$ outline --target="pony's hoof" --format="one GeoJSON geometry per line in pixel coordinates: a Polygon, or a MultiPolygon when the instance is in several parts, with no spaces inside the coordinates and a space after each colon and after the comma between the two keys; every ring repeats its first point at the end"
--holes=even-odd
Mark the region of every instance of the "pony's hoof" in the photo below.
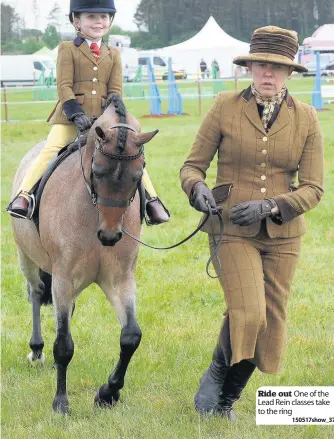
{"type": "Polygon", "coordinates": [[[115,405],[119,399],[120,398],[120,394],[119,390],[117,390],[113,392],[111,392],[109,386],[107,385],[103,385],[96,394],[94,401],[94,405],[101,407],[111,407],[115,405]]]}
{"type": "Polygon", "coordinates": [[[57,413],[68,415],[70,414],[69,410],[69,406],[68,402],[67,397],[63,396],[56,396],[53,401],[53,410],[57,413]]]}
{"type": "Polygon", "coordinates": [[[33,366],[39,366],[44,365],[45,361],[45,356],[43,352],[36,353],[31,351],[27,356],[27,359],[30,365],[33,366]]]}

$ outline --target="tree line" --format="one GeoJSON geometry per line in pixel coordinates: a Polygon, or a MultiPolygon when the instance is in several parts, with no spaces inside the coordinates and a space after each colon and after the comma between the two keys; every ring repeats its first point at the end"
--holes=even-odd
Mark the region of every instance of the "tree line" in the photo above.
{"type": "MultiPolygon", "coordinates": [[[[179,43],[193,36],[205,25],[211,14],[220,26],[230,35],[240,40],[248,42],[255,28],[271,24],[297,31],[300,44],[305,37],[311,36],[315,29],[325,23],[334,23],[334,0],[182,0],[141,0],[137,8],[134,19],[139,30],[130,32],[122,29],[117,26],[113,26],[111,33],[116,34],[125,34],[131,37],[132,47],[146,49],[157,48],[179,43]]],[[[1,53],[34,53],[45,45],[51,49],[57,46],[61,40],[61,27],[60,18],[63,14],[57,2],[53,6],[48,16],[48,25],[44,32],[36,29],[26,29],[23,20],[11,6],[1,3],[1,53]]]]}
{"type": "Polygon", "coordinates": [[[300,44],[305,37],[311,36],[315,29],[325,23],[334,23],[334,0],[328,0],[190,0],[168,0],[141,0],[135,15],[135,21],[139,27],[145,27],[148,31],[151,39],[156,47],[162,47],[184,41],[197,33],[212,15],[220,26],[229,34],[235,38],[248,42],[255,28],[269,25],[274,25],[294,30],[298,32],[300,44]]]}
{"type": "Polygon", "coordinates": [[[59,30],[57,30],[56,14],[60,14],[60,8],[56,3],[55,6],[50,12],[48,17],[49,23],[44,32],[37,29],[28,29],[25,27],[24,20],[20,15],[16,13],[15,9],[9,5],[1,3],[1,54],[30,54],[35,52],[45,46],[51,49],[55,48],[61,40],[59,30]]]}

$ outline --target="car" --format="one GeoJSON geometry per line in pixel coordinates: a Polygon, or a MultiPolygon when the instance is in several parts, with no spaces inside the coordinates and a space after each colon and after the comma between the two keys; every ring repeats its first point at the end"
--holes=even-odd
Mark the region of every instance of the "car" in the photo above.
{"type": "MultiPolygon", "coordinates": [[[[174,78],[177,79],[183,80],[187,79],[187,73],[183,70],[174,70],[173,68],[174,78]]],[[[164,72],[162,76],[162,80],[168,80],[168,71],[166,72],[164,72]]]]}
{"type": "MultiPolygon", "coordinates": [[[[329,75],[334,74],[334,69],[333,64],[334,66],[334,61],[330,61],[332,62],[325,62],[320,63],[320,72],[321,76],[325,76],[329,75]]],[[[304,72],[302,76],[316,76],[317,66],[316,62],[311,61],[313,62],[306,63],[305,66],[308,70],[308,72],[304,72]]]]}
{"type": "Polygon", "coordinates": [[[334,61],[333,61],[329,63],[325,66],[325,70],[327,74],[328,75],[334,75],[334,61]]]}
{"type": "Polygon", "coordinates": [[[1,81],[3,85],[12,86],[19,86],[34,85],[38,81],[43,81],[47,85],[54,85],[56,81],[56,65],[53,59],[47,56],[42,56],[38,55],[9,55],[1,56],[1,71],[2,69],[1,81]],[[53,84],[49,84],[52,80],[53,84]]]}

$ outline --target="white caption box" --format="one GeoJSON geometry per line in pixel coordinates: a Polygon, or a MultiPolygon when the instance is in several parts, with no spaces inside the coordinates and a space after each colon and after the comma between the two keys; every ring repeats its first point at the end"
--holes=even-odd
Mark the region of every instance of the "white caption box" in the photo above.
{"type": "Polygon", "coordinates": [[[256,424],[259,425],[325,425],[334,427],[334,386],[272,386],[270,387],[262,387],[257,390],[256,395],[256,424]]]}

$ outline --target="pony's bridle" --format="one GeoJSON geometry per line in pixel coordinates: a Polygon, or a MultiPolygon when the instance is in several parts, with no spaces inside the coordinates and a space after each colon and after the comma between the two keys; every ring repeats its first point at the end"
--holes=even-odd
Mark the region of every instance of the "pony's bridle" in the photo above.
{"type": "MultiPolygon", "coordinates": [[[[207,263],[206,270],[207,274],[212,278],[216,278],[219,276],[212,276],[209,272],[209,266],[214,256],[221,269],[221,265],[218,253],[223,234],[223,220],[219,209],[213,210],[207,201],[208,212],[207,216],[203,219],[195,230],[183,240],[173,245],[166,247],[156,247],[145,243],[138,239],[122,228],[121,230],[132,239],[139,243],[156,250],[166,250],[178,247],[179,246],[190,239],[197,234],[208,220],[211,219],[211,225],[214,244],[214,249],[213,256],[210,257],[207,263]],[[212,219],[213,215],[217,215],[220,225],[220,235],[217,242],[215,238],[212,219]]],[[[88,190],[92,197],[92,201],[94,205],[101,204],[106,206],[115,207],[127,208],[133,200],[138,187],[136,187],[132,196],[129,200],[115,200],[98,196],[94,188],[93,181],[93,175],[92,166],[91,167],[90,182],[87,181],[84,173],[80,140],[80,136],[78,136],[79,149],[80,153],[82,173],[88,190]]],[[[144,145],[140,145],[140,148],[137,154],[129,156],[130,155],[121,155],[105,152],[103,149],[102,142],[97,139],[95,145],[95,150],[92,156],[92,165],[93,163],[94,155],[96,150],[113,160],[124,161],[134,160],[144,155],[144,145]]],[[[134,128],[129,125],[121,123],[110,126],[109,129],[118,128],[122,127],[132,131],[137,132],[134,128]]]]}
{"type": "MultiPolygon", "coordinates": [[[[124,200],[116,200],[109,198],[100,197],[97,193],[94,186],[93,177],[93,170],[91,165],[90,181],[87,181],[85,176],[82,162],[82,158],[80,141],[80,137],[78,137],[79,141],[79,146],[81,158],[81,163],[82,171],[87,189],[91,195],[93,204],[95,205],[99,204],[110,207],[114,207],[125,208],[129,207],[134,198],[137,188],[136,186],[133,194],[130,199],[124,200]]],[[[98,151],[103,155],[113,160],[122,161],[131,161],[136,159],[144,155],[144,145],[140,145],[138,153],[134,155],[126,155],[110,153],[103,150],[103,146],[102,142],[98,139],[96,139],[94,152],[92,156],[92,164],[93,166],[94,157],[96,151],[98,151]]],[[[121,128],[125,128],[136,133],[138,132],[131,126],[127,124],[122,123],[118,123],[108,127],[108,129],[121,128]]]]}

